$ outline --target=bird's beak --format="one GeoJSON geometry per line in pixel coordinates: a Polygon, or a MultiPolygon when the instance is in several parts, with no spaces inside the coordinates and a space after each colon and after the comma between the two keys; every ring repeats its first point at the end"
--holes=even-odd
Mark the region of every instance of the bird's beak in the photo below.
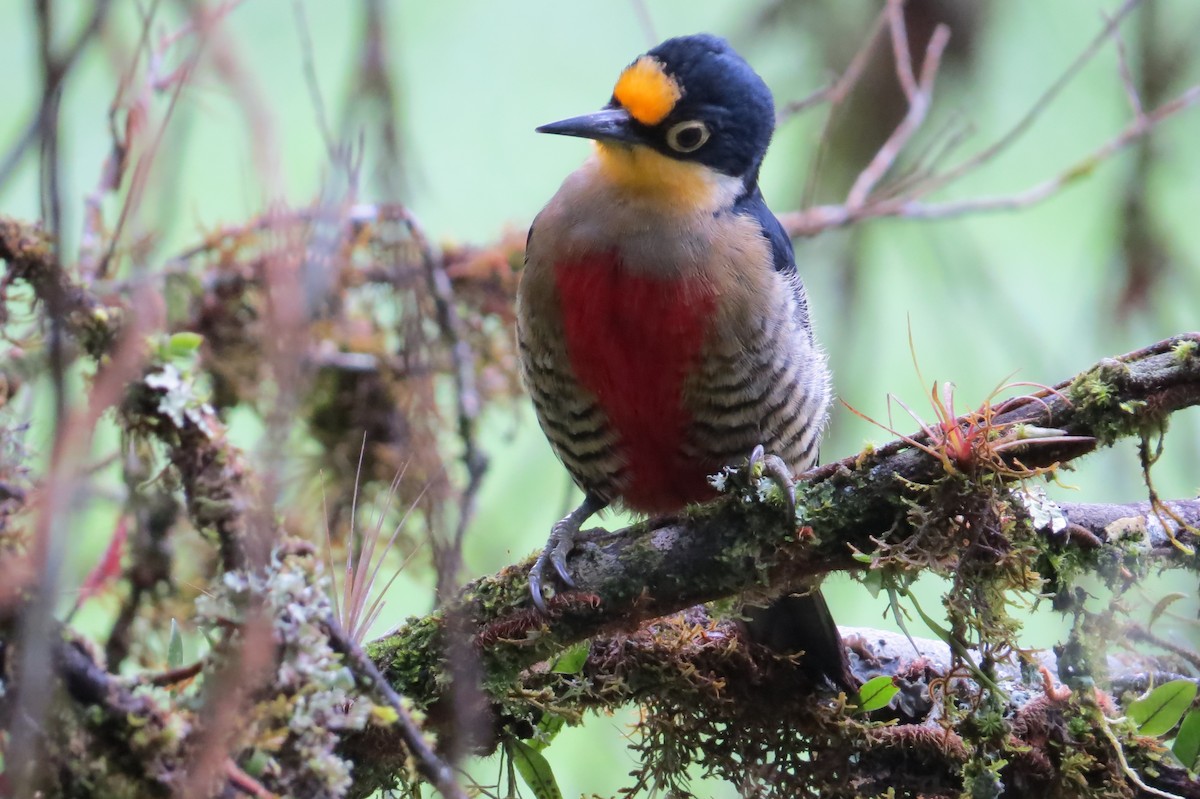
{"type": "Polygon", "coordinates": [[[536,132],[586,138],[602,141],[609,141],[633,144],[642,142],[643,137],[629,113],[624,108],[606,108],[596,112],[546,124],[537,128],[536,132]]]}

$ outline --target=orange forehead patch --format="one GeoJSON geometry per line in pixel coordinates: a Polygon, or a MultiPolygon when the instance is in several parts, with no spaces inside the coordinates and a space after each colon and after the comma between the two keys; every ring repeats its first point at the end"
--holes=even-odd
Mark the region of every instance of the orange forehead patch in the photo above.
{"type": "Polygon", "coordinates": [[[656,125],[669,114],[683,94],[679,85],[673,78],[666,74],[663,64],[651,56],[642,56],[623,71],[614,88],[613,96],[635,120],[646,125],[656,125]]]}

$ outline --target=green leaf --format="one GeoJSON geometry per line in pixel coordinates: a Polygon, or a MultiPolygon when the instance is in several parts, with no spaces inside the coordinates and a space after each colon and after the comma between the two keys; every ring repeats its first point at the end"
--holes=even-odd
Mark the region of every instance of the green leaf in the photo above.
{"type": "Polygon", "coordinates": [[[1180,592],[1174,592],[1165,596],[1156,603],[1151,613],[1147,628],[1149,630],[1170,605],[1181,599],[1185,599],[1187,595],[1180,592]]]}
{"type": "Polygon", "coordinates": [[[170,634],[167,655],[167,667],[172,670],[180,668],[183,664],[183,643],[181,634],[176,620],[172,618],[171,623],[170,634]]]}
{"type": "Polygon", "coordinates": [[[510,756],[519,774],[537,799],[562,799],[562,795],[549,764],[543,755],[532,747],[519,740],[513,739],[508,742],[510,756]]]}
{"type": "Polygon", "coordinates": [[[1138,725],[1138,730],[1141,735],[1156,737],[1164,735],[1172,729],[1189,708],[1197,693],[1197,685],[1190,680],[1178,679],[1162,684],[1141,698],[1131,703],[1127,709],[1128,716],[1138,725]]]}
{"type": "Polygon", "coordinates": [[[1172,749],[1173,753],[1187,769],[1194,772],[1200,770],[1200,710],[1192,710],[1186,716],[1181,724],[1172,749]]]}
{"type": "Polygon", "coordinates": [[[872,570],[863,575],[861,579],[862,585],[867,588],[873,598],[877,598],[884,585],[884,580],[885,576],[883,570],[872,570]]]}
{"type": "Polygon", "coordinates": [[[249,756],[245,758],[242,765],[242,769],[252,777],[258,778],[262,776],[266,770],[271,764],[273,759],[267,752],[257,748],[252,750],[249,756]]]}
{"type": "Polygon", "coordinates": [[[887,675],[881,675],[870,680],[859,689],[858,704],[860,712],[870,712],[887,706],[891,700],[899,691],[899,687],[894,684],[893,678],[887,675]]]}
{"type": "Polygon", "coordinates": [[[537,736],[529,742],[530,746],[539,752],[548,747],[553,740],[565,725],[566,720],[563,716],[547,713],[542,716],[537,726],[537,736]]]}
{"type": "Polygon", "coordinates": [[[584,641],[572,646],[556,658],[550,669],[551,673],[566,674],[576,674],[582,671],[588,657],[590,649],[588,642],[584,641]]]}
{"type": "Polygon", "coordinates": [[[859,563],[870,565],[874,559],[873,555],[861,551],[851,547],[852,550],[851,555],[852,559],[859,563]]]}
{"type": "Polygon", "coordinates": [[[167,345],[170,356],[175,357],[184,357],[189,356],[199,348],[203,341],[203,336],[197,333],[189,331],[183,331],[171,335],[167,345]]]}

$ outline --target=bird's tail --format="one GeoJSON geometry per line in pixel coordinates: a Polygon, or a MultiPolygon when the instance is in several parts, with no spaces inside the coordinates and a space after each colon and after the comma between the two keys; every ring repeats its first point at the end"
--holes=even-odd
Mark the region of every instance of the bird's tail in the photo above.
{"type": "Polygon", "coordinates": [[[800,661],[801,668],[818,683],[824,678],[851,695],[856,693],[860,684],[851,671],[843,641],[826,602],[819,589],[813,588],[809,593],[784,595],[765,607],[746,606],[743,610],[750,639],[782,654],[804,653],[800,661]]]}

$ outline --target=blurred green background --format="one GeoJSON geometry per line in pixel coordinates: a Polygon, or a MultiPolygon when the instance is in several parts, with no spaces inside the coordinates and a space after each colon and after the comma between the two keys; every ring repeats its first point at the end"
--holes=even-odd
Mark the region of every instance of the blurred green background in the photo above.
{"type": "MultiPolygon", "coordinates": [[[[932,421],[933,411],[911,363],[908,328],[925,378],[955,382],[960,412],[979,405],[1006,378],[1052,384],[1106,357],[1200,326],[1200,112],[1188,111],[1164,123],[1142,155],[1136,146],[1097,168],[1087,179],[1032,209],[927,222],[883,219],[797,243],[797,255],[840,398],[874,419],[887,420],[889,391],[932,421]]],[[[873,2],[696,2],[689,0],[492,3],[444,0],[387,4],[387,41],[401,108],[402,197],[439,241],[485,244],[508,228],[522,229],[588,151],[584,142],[535,135],[534,126],[602,106],[621,67],[663,37],[703,30],[726,36],[764,76],[781,103],[806,97],[847,64],[880,4],[873,2]]],[[[254,132],[241,105],[207,59],[181,96],[159,169],[135,229],[156,231],[159,254],[175,253],[217,227],[245,220],[272,202],[309,203],[331,175],[304,75],[306,54],[295,8],[302,7],[312,39],[311,63],[331,120],[346,106],[361,37],[361,7],[318,0],[247,0],[221,23],[226,45],[240,64],[240,91],[265,119],[266,139],[254,132]]],[[[914,3],[909,29],[918,35],[922,13],[951,20],[954,35],[917,153],[951,128],[968,134],[946,166],[993,142],[1018,121],[1086,45],[1118,4],[1092,0],[914,3]]],[[[519,408],[492,408],[483,420],[484,442],[492,460],[465,552],[470,576],[493,571],[535,550],[569,502],[567,481],[523,402],[519,408]]],[[[939,197],[947,199],[1013,194],[1058,174],[1118,133],[1132,119],[1115,47],[1109,42],[1011,148],[939,197]]],[[[122,61],[138,32],[137,4],[120,0],[103,49],[91,48],[66,85],[63,101],[65,236],[69,253],[78,245],[84,195],[95,187],[108,148],[107,115],[122,61]]],[[[1165,101],[1200,80],[1200,63],[1191,53],[1200,30],[1200,3],[1164,0],[1132,15],[1123,35],[1136,81],[1153,77],[1155,57],[1173,64],[1148,104],[1165,101]]],[[[894,77],[884,62],[840,114],[815,193],[818,202],[836,202],[896,118],[894,77]]],[[[630,712],[565,732],[548,753],[566,795],[615,792],[632,764],[622,741],[636,715],[630,712]]],[[[0,70],[4,75],[0,153],[18,136],[39,98],[31,4],[0,3],[0,70]]],[[[763,168],[763,191],[777,213],[799,208],[827,112],[821,107],[784,123],[763,168]]],[[[1049,492],[1072,501],[1122,502],[1145,499],[1134,443],[1090,456],[1049,492]]],[[[1193,410],[1176,416],[1154,476],[1163,497],[1193,497],[1200,488],[1200,416],[1193,410]]],[[[891,628],[883,604],[848,579],[832,578],[826,589],[840,624],[891,628]]],[[[1148,605],[1172,589],[1189,594],[1156,629],[1163,636],[1196,639],[1195,578],[1171,574],[1142,588],[1148,605]]],[[[74,552],[70,580],[80,581],[105,544],[120,501],[100,491],[74,552]]],[[[429,607],[432,578],[426,563],[409,569],[393,589],[379,631],[429,607]]],[[[892,436],[838,407],[822,450],[828,460],[892,436]]],[[[37,161],[28,158],[0,192],[0,209],[19,218],[39,217],[37,161]]],[[[1049,647],[1065,633],[1061,618],[1041,610],[1026,630],[1030,646],[1049,647]]],[[[179,26],[179,8],[163,7],[156,37],[179,26]]],[[[255,425],[235,424],[244,447],[256,451],[255,425]]],[[[940,585],[925,580],[923,607],[937,609],[940,585]]],[[[917,425],[900,412],[893,425],[904,433],[917,425]]]]}

